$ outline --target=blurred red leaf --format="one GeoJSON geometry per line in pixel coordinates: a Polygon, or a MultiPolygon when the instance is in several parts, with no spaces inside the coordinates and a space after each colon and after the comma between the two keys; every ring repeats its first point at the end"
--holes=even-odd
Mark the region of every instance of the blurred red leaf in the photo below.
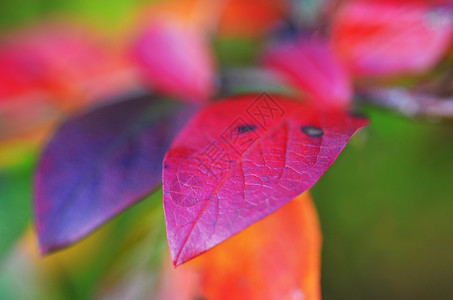
{"type": "Polygon", "coordinates": [[[298,40],[282,42],[281,44],[275,45],[266,51],[263,56],[263,65],[280,73],[282,77],[289,81],[289,83],[306,93],[310,94],[322,106],[347,108],[352,100],[352,89],[348,74],[342,67],[332,52],[320,41],[299,38],[298,40]]]}
{"type": "Polygon", "coordinates": [[[218,244],[274,211],[284,204],[312,186],[334,161],[353,133],[359,128],[367,124],[367,120],[351,116],[341,110],[321,110],[310,102],[301,102],[282,97],[272,97],[266,94],[235,97],[208,106],[193,118],[176,138],[165,158],[163,175],[164,207],[166,218],[168,239],[173,262],[178,265],[200,254],[218,244]]]}
{"type": "Polygon", "coordinates": [[[177,96],[192,102],[203,102],[214,92],[215,86],[215,77],[214,62],[210,47],[202,32],[195,27],[186,25],[183,22],[176,20],[161,18],[152,21],[148,23],[133,45],[132,54],[134,60],[137,64],[145,80],[153,87],[157,90],[164,93],[177,96]]]}
{"type": "MultiPolygon", "coordinates": [[[[14,101],[18,98],[24,99],[34,97],[40,93],[46,94],[48,101],[53,101],[60,107],[79,107],[85,101],[98,99],[94,97],[85,97],[91,88],[97,88],[103,77],[112,77],[114,73],[124,68],[124,63],[119,57],[114,55],[114,51],[106,48],[95,35],[75,26],[66,24],[46,24],[34,28],[12,33],[3,40],[0,49],[0,103],[6,101],[14,101]]],[[[112,90],[117,88],[117,84],[108,88],[112,90]]]]}
{"type": "Polygon", "coordinates": [[[424,1],[346,1],[334,18],[331,32],[332,43],[338,53],[356,76],[367,75],[400,75],[408,73],[419,73],[427,71],[440,59],[445,52],[451,40],[453,29],[453,20],[451,16],[451,12],[441,7],[432,7],[434,2],[424,1]]]}

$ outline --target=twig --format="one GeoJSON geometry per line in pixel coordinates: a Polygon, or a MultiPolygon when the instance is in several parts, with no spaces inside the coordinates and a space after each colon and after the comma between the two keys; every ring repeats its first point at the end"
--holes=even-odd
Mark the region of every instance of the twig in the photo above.
{"type": "Polygon", "coordinates": [[[441,98],[433,95],[413,92],[403,88],[385,88],[381,89],[367,89],[356,93],[356,102],[361,103],[366,103],[391,110],[408,117],[430,118],[443,119],[453,119],[453,97],[441,98]]]}

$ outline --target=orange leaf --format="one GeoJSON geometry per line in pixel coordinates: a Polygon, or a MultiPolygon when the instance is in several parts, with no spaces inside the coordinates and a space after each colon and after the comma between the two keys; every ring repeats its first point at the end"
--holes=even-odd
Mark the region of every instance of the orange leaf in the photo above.
{"type": "Polygon", "coordinates": [[[197,258],[175,269],[166,269],[162,286],[167,287],[166,300],[179,299],[192,299],[199,294],[209,300],[269,300],[273,299],[284,300],[321,300],[319,279],[320,275],[320,256],[321,238],[316,210],[308,193],[304,193],[283,206],[279,210],[258,222],[197,258]],[[168,287],[172,286],[174,290],[178,289],[179,284],[183,284],[185,293],[182,298],[180,293],[176,299],[168,287]]]}
{"type": "Polygon", "coordinates": [[[263,34],[280,20],[283,18],[285,7],[285,1],[265,0],[249,0],[245,1],[241,0],[229,0],[226,5],[219,21],[219,33],[222,35],[236,35],[250,37],[255,37],[263,34]]]}

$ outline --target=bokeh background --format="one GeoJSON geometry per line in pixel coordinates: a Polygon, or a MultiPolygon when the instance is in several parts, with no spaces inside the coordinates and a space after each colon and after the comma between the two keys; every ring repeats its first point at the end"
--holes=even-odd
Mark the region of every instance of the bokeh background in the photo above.
{"type": "MultiPolygon", "coordinates": [[[[453,236],[451,232],[453,225],[453,123],[445,121],[414,120],[372,107],[366,107],[365,112],[371,119],[371,125],[356,134],[335,163],[311,190],[318,210],[323,234],[322,267],[322,299],[448,299],[453,297],[453,236]]],[[[0,299],[85,299],[93,297],[101,299],[125,299],[149,292],[159,275],[160,262],[166,250],[166,245],[160,192],[128,210],[78,245],[45,258],[39,256],[31,223],[31,178],[39,152],[49,133],[34,138],[37,142],[31,144],[23,141],[0,141],[0,299]]],[[[66,1],[42,0],[0,1],[0,36],[8,35],[23,27],[32,27],[49,20],[75,21],[113,41],[121,42],[127,39],[141,12],[151,2],[142,0],[126,1],[88,0],[66,1]]],[[[253,64],[264,40],[252,35],[236,35],[232,34],[213,38],[213,46],[220,66],[241,66],[253,64]]],[[[307,1],[315,7],[314,1],[307,1]]]]}

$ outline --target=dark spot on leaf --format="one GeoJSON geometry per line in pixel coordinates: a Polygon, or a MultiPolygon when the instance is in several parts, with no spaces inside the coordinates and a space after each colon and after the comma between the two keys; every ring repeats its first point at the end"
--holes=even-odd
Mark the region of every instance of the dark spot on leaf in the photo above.
{"type": "Polygon", "coordinates": [[[164,166],[163,166],[165,169],[169,167],[169,165],[168,164],[164,164],[164,166]]]}
{"type": "Polygon", "coordinates": [[[237,127],[237,130],[239,134],[241,134],[251,131],[255,130],[258,127],[254,125],[244,124],[245,125],[241,125],[237,127]]]}
{"type": "Polygon", "coordinates": [[[309,125],[305,125],[307,126],[302,126],[301,129],[302,132],[311,137],[319,137],[323,136],[324,133],[322,129],[321,128],[309,125]]]}

